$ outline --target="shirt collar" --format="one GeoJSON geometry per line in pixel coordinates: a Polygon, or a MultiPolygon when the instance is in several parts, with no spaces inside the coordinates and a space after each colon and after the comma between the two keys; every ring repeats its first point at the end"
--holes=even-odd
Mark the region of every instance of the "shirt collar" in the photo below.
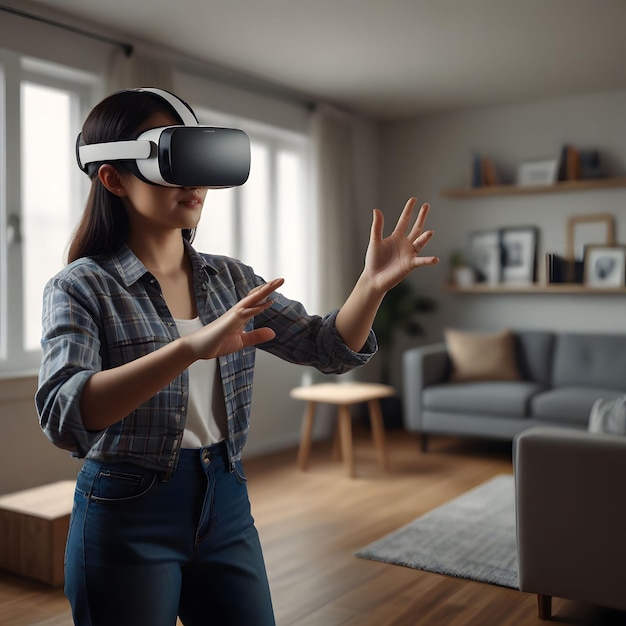
{"type": "MultiPolygon", "coordinates": [[[[135,283],[149,271],[140,260],[132,251],[127,244],[123,244],[120,250],[116,254],[112,256],[112,261],[124,285],[128,287],[135,283]]],[[[201,272],[208,276],[216,274],[218,270],[213,263],[195,250],[191,244],[186,240],[184,240],[185,250],[191,261],[194,273],[196,275],[201,272]]]]}
{"type": "Polygon", "coordinates": [[[185,248],[187,254],[190,258],[195,275],[199,272],[203,272],[208,276],[217,274],[218,270],[214,263],[204,255],[200,254],[192,245],[188,240],[184,240],[185,248]]]}

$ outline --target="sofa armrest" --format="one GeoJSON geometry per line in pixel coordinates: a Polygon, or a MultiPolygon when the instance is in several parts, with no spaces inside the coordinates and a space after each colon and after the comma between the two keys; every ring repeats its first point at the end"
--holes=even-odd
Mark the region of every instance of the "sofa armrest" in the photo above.
{"type": "Polygon", "coordinates": [[[514,439],[514,467],[516,490],[517,542],[521,591],[572,599],[626,610],[626,598],[623,585],[623,574],[626,561],[626,504],[623,481],[626,476],[626,436],[595,434],[573,429],[543,427],[539,426],[523,431],[514,439]]]}
{"type": "Polygon", "coordinates": [[[422,422],[421,418],[422,408],[421,401],[422,391],[425,387],[446,381],[449,368],[449,360],[445,342],[408,349],[403,354],[403,415],[405,428],[410,432],[422,432],[422,422]]]}

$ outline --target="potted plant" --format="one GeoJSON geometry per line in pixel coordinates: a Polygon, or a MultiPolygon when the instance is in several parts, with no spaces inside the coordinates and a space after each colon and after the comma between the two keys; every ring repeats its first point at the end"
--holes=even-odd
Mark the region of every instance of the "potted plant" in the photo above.
{"type": "MultiPolygon", "coordinates": [[[[373,328],[378,341],[381,366],[380,381],[385,384],[391,384],[393,350],[397,333],[402,332],[409,336],[420,336],[425,332],[418,319],[421,314],[432,312],[437,308],[436,301],[432,298],[416,295],[408,281],[403,281],[389,291],[384,298],[374,321],[373,328]]],[[[399,427],[402,421],[400,397],[384,398],[381,403],[385,425],[389,428],[399,427]]]]}
{"type": "Polygon", "coordinates": [[[462,287],[470,287],[475,281],[475,276],[473,268],[465,262],[462,251],[455,250],[451,253],[450,260],[450,284],[462,287]]]}

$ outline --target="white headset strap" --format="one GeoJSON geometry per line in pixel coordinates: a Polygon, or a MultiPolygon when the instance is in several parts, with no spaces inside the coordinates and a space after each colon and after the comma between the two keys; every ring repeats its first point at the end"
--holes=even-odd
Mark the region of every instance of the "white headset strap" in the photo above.
{"type": "Polygon", "coordinates": [[[151,156],[152,146],[151,142],[146,140],[131,140],[127,141],[122,141],[83,145],[78,148],[80,162],[83,167],[89,163],[112,160],[137,159],[146,159],[151,156]]]}
{"type": "MultiPolygon", "coordinates": [[[[152,145],[150,141],[134,140],[82,145],[77,149],[81,167],[85,167],[88,163],[111,160],[134,159],[145,159],[150,158],[152,151],[152,145]]],[[[198,122],[192,110],[181,100],[173,94],[165,90],[156,88],[139,88],[134,91],[150,92],[165,100],[176,112],[185,126],[198,126],[198,122]]]]}
{"type": "Polygon", "coordinates": [[[195,116],[189,107],[175,95],[165,90],[156,88],[139,88],[135,90],[154,93],[168,102],[172,106],[179,116],[185,126],[197,126],[198,122],[195,116]]]}

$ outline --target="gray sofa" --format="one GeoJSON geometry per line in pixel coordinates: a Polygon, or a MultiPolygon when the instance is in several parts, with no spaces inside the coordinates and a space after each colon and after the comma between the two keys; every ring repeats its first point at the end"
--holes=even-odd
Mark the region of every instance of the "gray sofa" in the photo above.
{"type": "Polygon", "coordinates": [[[403,355],[403,421],[407,431],[422,434],[422,450],[427,451],[428,434],[445,434],[493,439],[513,440],[516,434],[531,426],[542,425],[586,429],[592,404],[599,398],[613,399],[626,394],[626,334],[597,334],[525,330],[514,331],[515,356],[521,380],[508,381],[450,382],[451,362],[445,342],[409,349],[403,355]]]}
{"type": "Polygon", "coordinates": [[[626,439],[623,435],[592,433],[560,428],[534,427],[519,434],[514,441],[515,502],[520,591],[537,594],[539,618],[551,619],[551,597],[566,598],[626,611],[626,594],[624,590],[624,563],[626,559],[626,504],[620,479],[626,472],[626,439]]]}

